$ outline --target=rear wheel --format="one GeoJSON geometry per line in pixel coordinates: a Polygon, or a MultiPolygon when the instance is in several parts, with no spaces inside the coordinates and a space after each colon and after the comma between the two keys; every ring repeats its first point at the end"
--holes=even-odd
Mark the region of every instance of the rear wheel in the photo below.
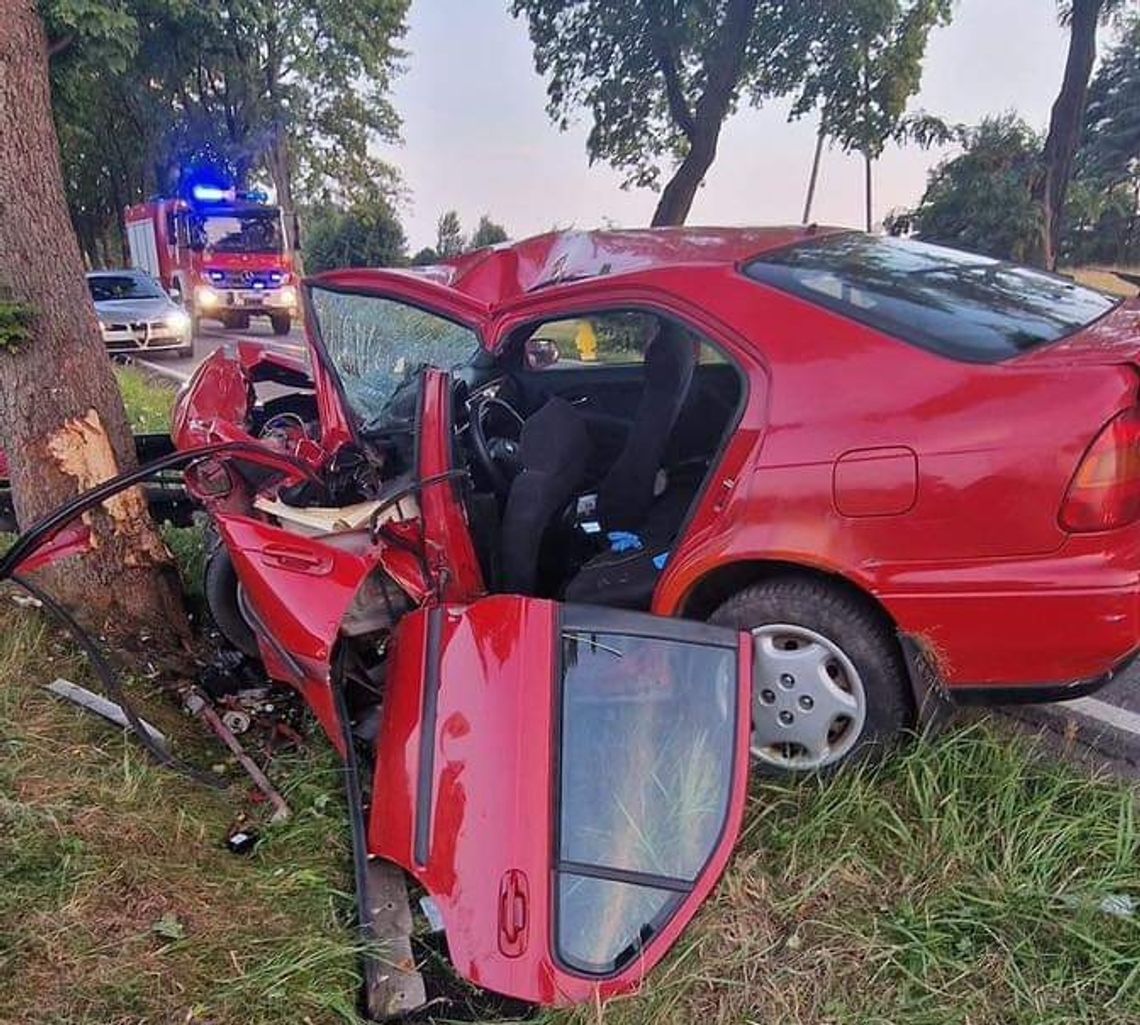
{"type": "Polygon", "coordinates": [[[754,665],[752,754],[758,763],[778,775],[832,769],[893,744],[914,722],[914,710],[901,653],[888,625],[874,609],[844,589],[817,579],[789,575],[764,580],[733,595],[714,612],[711,621],[751,632],[755,648],[754,665]]]}
{"type": "Polygon", "coordinates": [[[283,336],[289,333],[291,326],[291,316],[288,314],[275,314],[270,316],[271,323],[274,334],[279,336],[283,336]]]}

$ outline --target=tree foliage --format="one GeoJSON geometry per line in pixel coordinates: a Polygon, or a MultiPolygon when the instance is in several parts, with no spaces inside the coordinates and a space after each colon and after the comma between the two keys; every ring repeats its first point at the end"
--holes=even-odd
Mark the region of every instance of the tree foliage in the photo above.
{"type": "Polygon", "coordinates": [[[912,137],[923,143],[943,141],[948,131],[940,122],[927,116],[906,117],[907,104],[921,84],[922,66],[929,34],[934,27],[950,22],[953,0],[853,0],[840,4],[825,3],[819,7],[818,20],[810,26],[809,59],[803,83],[792,110],[794,118],[819,107],[822,132],[846,151],[858,151],[876,160],[889,140],[902,141],[912,137]]]}
{"type": "Polygon", "coordinates": [[[477,226],[468,243],[469,249],[476,249],[497,244],[508,240],[508,234],[505,228],[500,224],[491,220],[489,214],[482,214],[477,226]]]}
{"type": "Polygon", "coordinates": [[[435,248],[438,259],[449,259],[459,255],[467,248],[467,241],[463,233],[458,213],[453,209],[442,213],[437,223],[437,240],[435,248]]]}
{"type": "Polygon", "coordinates": [[[98,248],[113,249],[122,205],[151,193],[176,188],[180,170],[196,156],[209,152],[230,168],[239,185],[266,174],[288,216],[297,203],[365,199],[379,185],[394,192],[397,175],[369,150],[374,139],[396,139],[400,122],[386,95],[403,54],[399,47],[409,0],[224,0],[43,0],[43,9],[57,53],[53,61],[53,90],[72,215],[90,259],[100,259],[98,248]]]}
{"type": "MultiPolygon", "coordinates": [[[[697,189],[714,160],[723,120],[743,101],[757,106],[770,96],[795,94],[798,114],[824,105],[827,131],[846,147],[877,154],[886,139],[903,135],[905,101],[916,91],[929,29],[948,20],[952,0],[857,0],[851,4],[824,0],[706,0],[512,0],[513,14],[527,18],[537,70],[548,79],[548,114],[565,130],[581,108],[593,119],[586,146],[591,161],[602,159],[624,173],[626,186],[661,188],[666,167],[671,176],[663,187],[653,224],[684,223],[697,189]]],[[[918,126],[929,133],[929,121],[918,126]]]]}
{"type": "Polygon", "coordinates": [[[1038,229],[1037,213],[1029,191],[1040,153],[1041,138],[1023,121],[1011,113],[983,120],[977,127],[961,130],[962,153],[941,163],[931,171],[925,193],[914,211],[888,219],[887,229],[897,234],[912,231],[924,239],[1017,261],[1025,260],[1038,229]]]}
{"type": "Polygon", "coordinates": [[[537,71],[548,78],[548,112],[558,126],[565,130],[582,107],[593,117],[586,148],[591,161],[604,160],[625,174],[625,186],[660,188],[664,165],[672,168],[654,216],[654,224],[683,223],[697,188],[714,159],[722,123],[745,91],[756,100],[776,92],[786,92],[798,78],[798,55],[780,42],[780,32],[798,17],[797,6],[770,0],[710,0],[701,4],[677,0],[512,0],[512,12],[527,19],[537,71]]]}
{"type": "Polygon", "coordinates": [[[308,211],[303,247],[306,266],[311,273],[342,267],[376,267],[399,266],[407,263],[405,233],[395,211],[385,195],[377,193],[369,199],[359,198],[345,209],[327,202],[308,211]]]}

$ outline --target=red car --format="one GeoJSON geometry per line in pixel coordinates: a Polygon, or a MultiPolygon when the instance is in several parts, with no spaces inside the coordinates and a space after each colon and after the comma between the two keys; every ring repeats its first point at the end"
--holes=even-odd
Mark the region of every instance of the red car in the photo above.
{"type": "Polygon", "coordinates": [[[1087,692],[1133,658],[1140,643],[1140,309],[1054,276],[934,246],[831,229],[668,229],[547,235],[423,270],[340,270],[305,285],[312,390],[253,405],[256,379],[306,380],[284,357],[217,353],[204,362],[175,408],[174,443],[186,453],[225,443],[187,471],[187,488],[208,508],[222,543],[208,569],[208,590],[219,624],[237,645],[258,652],[271,676],[301,691],[351,766],[359,748],[373,774],[365,850],[411,873],[440,908],[455,969],[477,985],[543,1004],[600,998],[635,987],[679,935],[726,865],[740,825],[750,761],[781,772],[829,768],[910,728],[931,691],[963,701],[1049,700],[1087,692]]]}

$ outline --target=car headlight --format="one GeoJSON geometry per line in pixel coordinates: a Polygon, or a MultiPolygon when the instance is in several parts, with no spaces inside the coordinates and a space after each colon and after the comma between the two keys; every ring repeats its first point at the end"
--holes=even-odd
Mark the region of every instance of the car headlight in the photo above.
{"type": "Polygon", "coordinates": [[[167,328],[176,333],[183,333],[189,329],[191,324],[191,317],[183,310],[173,310],[166,315],[164,321],[167,328]]]}
{"type": "Polygon", "coordinates": [[[293,286],[287,285],[281,288],[279,295],[279,302],[283,305],[292,307],[296,305],[297,299],[297,294],[296,290],[293,286]]]}
{"type": "Polygon", "coordinates": [[[220,298],[219,293],[209,286],[205,285],[199,285],[195,291],[195,298],[197,305],[206,308],[211,308],[217,306],[220,302],[220,298]]]}

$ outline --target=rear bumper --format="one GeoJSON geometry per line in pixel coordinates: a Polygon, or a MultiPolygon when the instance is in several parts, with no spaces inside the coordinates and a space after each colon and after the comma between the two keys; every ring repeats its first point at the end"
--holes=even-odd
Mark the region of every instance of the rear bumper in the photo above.
{"type": "Polygon", "coordinates": [[[1140,529],[1133,527],[1124,531],[1070,538],[1059,550],[1041,557],[969,562],[893,570],[878,595],[902,633],[909,637],[935,666],[941,683],[956,700],[993,702],[1061,700],[1087,693],[1110,679],[1140,651],[1140,529]]]}

